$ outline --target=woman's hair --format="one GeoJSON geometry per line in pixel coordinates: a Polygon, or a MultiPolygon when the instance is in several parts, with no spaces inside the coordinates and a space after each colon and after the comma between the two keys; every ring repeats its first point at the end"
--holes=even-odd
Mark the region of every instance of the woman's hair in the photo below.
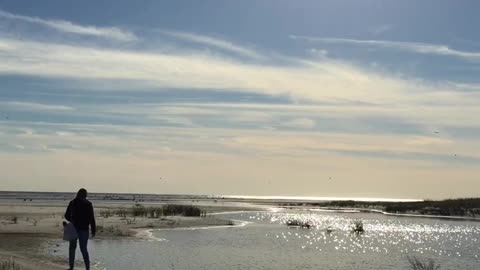
{"type": "Polygon", "coordinates": [[[83,188],[81,188],[77,193],[76,198],[79,199],[86,199],[87,197],[87,190],[83,188]]]}

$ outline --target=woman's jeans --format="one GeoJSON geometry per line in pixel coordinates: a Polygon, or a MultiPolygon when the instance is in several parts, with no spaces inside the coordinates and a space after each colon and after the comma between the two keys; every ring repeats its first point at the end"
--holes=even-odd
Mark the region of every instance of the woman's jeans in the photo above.
{"type": "MultiPolygon", "coordinates": [[[[86,270],[90,270],[90,263],[89,254],[87,248],[88,241],[89,237],[89,231],[87,230],[77,230],[78,237],[78,241],[80,246],[80,250],[83,256],[84,261],[86,270]]],[[[72,240],[70,241],[69,250],[69,265],[71,270],[74,270],[75,256],[77,244],[77,240],[72,240]]]]}

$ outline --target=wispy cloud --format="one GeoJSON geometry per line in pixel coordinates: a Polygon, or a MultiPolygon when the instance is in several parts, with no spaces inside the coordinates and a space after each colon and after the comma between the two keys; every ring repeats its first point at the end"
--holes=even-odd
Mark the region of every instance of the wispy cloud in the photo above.
{"type": "Polygon", "coordinates": [[[334,38],[327,38],[303,36],[290,35],[290,38],[297,40],[304,40],[312,42],[358,45],[380,47],[399,50],[423,54],[450,56],[472,61],[480,61],[480,52],[470,52],[453,49],[445,45],[432,44],[426,43],[393,41],[377,40],[364,40],[356,39],[334,38]]]}
{"type": "Polygon", "coordinates": [[[119,80],[116,89],[172,88],[205,89],[228,91],[244,91],[276,96],[286,96],[294,99],[320,101],[346,101],[351,100],[376,103],[405,102],[419,99],[424,91],[424,85],[382,74],[376,74],[347,64],[326,59],[315,62],[303,61],[303,64],[287,65],[259,65],[197,52],[187,54],[181,51],[166,53],[144,53],[132,51],[96,48],[7,39],[0,39],[0,43],[5,44],[0,60],[0,74],[19,74],[58,78],[69,78],[87,80],[119,80]],[[414,91],[417,95],[414,99],[407,91],[414,91]]]}
{"type": "Polygon", "coordinates": [[[372,33],[377,35],[388,31],[392,28],[392,26],[388,24],[383,24],[385,25],[381,25],[370,28],[370,30],[372,33]]]}
{"type": "Polygon", "coordinates": [[[184,40],[189,42],[196,43],[219,49],[233,53],[242,56],[257,59],[262,59],[265,58],[255,51],[235,44],[225,40],[209,36],[204,35],[200,35],[191,33],[174,31],[162,31],[162,33],[175,38],[184,40]]]}
{"type": "Polygon", "coordinates": [[[38,103],[28,102],[13,101],[10,101],[6,102],[0,102],[0,103],[4,109],[6,109],[16,111],[61,111],[61,112],[74,110],[74,108],[69,106],[59,105],[55,105],[38,103]]]}
{"type": "Polygon", "coordinates": [[[314,128],[316,124],[314,120],[307,118],[297,118],[299,119],[294,119],[283,123],[283,126],[290,127],[290,128],[309,129],[314,128]]]}
{"type": "Polygon", "coordinates": [[[364,153],[368,155],[382,152],[398,155],[419,153],[424,158],[437,156],[441,157],[448,156],[453,157],[452,148],[456,149],[458,156],[470,157],[480,159],[480,155],[475,150],[479,143],[475,140],[456,140],[431,136],[368,134],[321,133],[278,132],[272,137],[271,131],[242,129],[197,128],[187,127],[178,128],[111,125],[65,124],[38,123],[31,125],[25,122],[16,126],[2,126],[0,129],[5,135],[0,134],[0,138],[4,139],[12,144],[21,144],[27,148],[37,145],[59,144],[64,145],[76,145],[78,150],[86,153],[95,152],[130,152],[139,155],[150,149],[157,149],[167,146],[176,151],[199,151],[204,153],[221,152],[228,155],[235,154],[237,150],[245,150],[248,156],[252,153],[268,156],[283,153],[289,153],[297,155],[309,156],[324,152],[355,153],[355,155],[364,153]]]}
{"type": "MultiPolygon", "coordinates": [[[[36,164],[35,176],[49,180],[42,182],[42,186],[53,186],[67,189],[82,179],[94,179],[86,184],[97,190],[112,191],[112,183],[121,179],[135,179],[137,192],[154,192],[157,187],[159,192],[184,192],[200,181],[199,187],[193,186],[198,193],[222,193],[233,188],[242,191],[247,180],[258,189],[264,187],[266,192],[283,193],[281,189],[272,189],[272,185],[264,185],[268,179],[285,188],[285,192],[292,189],[297,192],[298,185],[291,185],[292,179],[309,182],[309,187],[318,189],[325,185],[322,179],[328,180],[331,175],[336,179],[329,182],[329,192],[343,191],[346,184],[359,180],[370,183],[359,188],[363,192],[368,192],[372,185],[382,187],[388,192],[396,182],[400,186],[415,184],[420,180],[434,183],[441,181],[447,185],[450,191],[463,186],[466,193],[478,184],[478,140],[429,143],[432,139],[413,136],[386,135],[333,134],[285,132],[258,131],[234,129],[172,128],[149,128],[140,126],[30,123],[17,123],[17,125],[0,125],[0,141],[8,143],[0,144],[0,159],[4,176],[17,180],[14,186],[11,181],[1,181],[1,188],[6,189],[22,187],[31,188],[31,170],[22,170],[26,164],[36,164]],[[158,175],[167,180],[158,188],[158,175]],[[424,142],[412,144],[412,140],[422,140],[424,142]],[[458,156],[451,155],[454,148],[458,156]],[[455,178],[459,181],[447,181],[455,178]]],[[[431,195],[431,189],[418,189],[416,191],[431,195]]],[[[124,190],[119,187],[113,191],[131,191],[130,185],[124,190]]]]}
{"type": "MultiPolygon", "coordinates": [[[[195,90],[210,89],[214,91],[256,93],[266,95],[288,97],[295,101],[330,103],[332,106],[316,107],[312,109],[305,107],[290,108],[289,113],[299,110],[308,112],[295,118],[311,118],[312,114],[321,112],[324,117],[346,118],[367,117],[378,115],[435,126],[454,125],[479,126],[470,116],[480,113],[477,105],[480,98],[478,91],[465,91],[463,87],[450,82],[434,84],[409,78],[397,78],[387,74],[376,73],[351,65],[326,58],[313,62],[306,60],[298,61],[290,65],[262,65],[247,63],[237,59],[226,59],[219,56],[190,50],[188,54],[181,50],[164,53],[145,53],[134,51],[67,45],[8,39],[0,39],[2,53],[0,57],[0,74],[19,74],[53,78],[74,79],[68,82],[79,84],[79,89],[85,88],[85,83],[92,90],[103,86],[107,83],[112,83],[111,89],[117,91],[127,90],[144,91],[148,89],[152,91],[168,88],[195,90]],[[355,106],[359,101],[372,106],[355,106]]],[[[246,104],[244,108],[257,106],[256,111],[275,109],[279,112],[282,108],[246,104]]],[[[185,107],[172,114],[186,115],[193,107],[185,107]]],[[[209,114],[221,114],[221,112],[206,111],[197,106],[196,113],[209,114]]],[[[479,89],[475,84],[468,85],[468,89],[479,89]]],[[[240,105],[225,104],[224,108],[240,105]]]]}
{"type": "Polygon", "coordinates": [[[66,33],[98,37],[121,41],[132,41],[137,40],[137,37],[131,32],[115,27],[108,27],[86,26],[75,24],[71,22],[63,20],[51,20],[34,17],[19,15],[0,10],[0,18],[25,22],[28,23],[36,24],[53,29],[57,31],[66,33]]]}

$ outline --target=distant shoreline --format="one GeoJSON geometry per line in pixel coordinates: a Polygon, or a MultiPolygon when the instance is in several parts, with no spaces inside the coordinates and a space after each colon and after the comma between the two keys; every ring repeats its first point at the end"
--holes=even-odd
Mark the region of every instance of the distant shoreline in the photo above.
{"type": "MultiPolygon", "coordinates": [[[[480,215],[480,198],[467,198],[440,200],[396,199],[388,198],[353,198],[319,197],[268,196],[214,195],[148,194],[118,193],[90,193],[89,197],[94,203],[110,203],[112,208],[126,203],[147,205],[165,204],[192,204],[206,206],[238,207],[251,208],[260,206],[267,207],[314,207],[328,209],[347,209],[351,208],[380,211],[387,215],[428,217],[456,219],[465,219],[476,220],[480,215]]],[[[61,205],[73,198],[74,193],[68,192],[41,192],[19,191],[0,191],[0,204],[6,201],[20,203],[30,203],[50,205],[55,203],[61,205]]]]}
{"type": "Polygon", "coordinates": [[[427,215],[426,214],[412,213],[405,214],[399,213],[392,213],[379,210],[364,208],[312,208],[314,209],[307,209],[313,211],[319,210],[320,212],[324,211],[328,212],[347,213],[371,213],[380,214],[388,216],[418,218],[442,219],[448,220],[469,221],[480,221],[480,217],[454,216],[427,215]]]}
{"type": "MultiPolygon", "coordinates": [[[[88,194],[92,198],[106,198],[122,200],[132,200],[133,198],[156,199],[175,199],[179,200],[189,198],[189,199],[210,200],[252,201],[264,201],[287,202],[307,202],[342,201],[375,202],[416,202],[423,201],[422,199],[404,198],[386,198],[364,197],[332,197],[310,196],[274,196],[252,195],[229,195],[195,194],[164,194],[142,193],[108,193],[100,192],[92,193],[92,192],[88,194]]],[[[39,198],[52,199],[71,198],[76,194],[72,192],[60,192],[38,191],[0,191],[0,199],[5,198],[18,198],[18,195],[25,197],[31,196],[39,198]]]]}

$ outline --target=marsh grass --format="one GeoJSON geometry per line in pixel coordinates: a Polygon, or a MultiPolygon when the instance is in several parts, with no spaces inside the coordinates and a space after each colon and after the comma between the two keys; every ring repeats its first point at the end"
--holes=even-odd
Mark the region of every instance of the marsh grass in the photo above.
{"type": "Polygon", "coordinates": [[[107,218],[113,216],[118,216],[125,220],[129,217],[140,217],[155,218],[159,218],[163,216],[177,216],[200,217],[206,217],[206,212],[195,206],[187,205],[164,205],[160,207],[146,207],[138,204],[130,208],[121,208],[113,210],[104,210],[100,212],[100,217],[107,218]]]}
{"type": "Polygon", "coordinates": [[[410,264],[412,270],[436,270],[440,269],[440,265],[436,263],[432,259],[424,260],[421,259],[416,257],[408,257],[408,260],[410,264]]]}
{"type": "Polygon", "coordinates": [[[21,269],[19,265],[14,261],[16,260],[11,259],[9,260],[0,262],[0,270],[19,270],[21,269]]]}
{"type": "Polygon", "coordinates": [[[162,208],[162,215],[167,216],[181,215],[184,216],[194,216],[199,217],[203,214],[202,213],[201,209],[197,207],[189,205],[164,205],[162,208]]]}

